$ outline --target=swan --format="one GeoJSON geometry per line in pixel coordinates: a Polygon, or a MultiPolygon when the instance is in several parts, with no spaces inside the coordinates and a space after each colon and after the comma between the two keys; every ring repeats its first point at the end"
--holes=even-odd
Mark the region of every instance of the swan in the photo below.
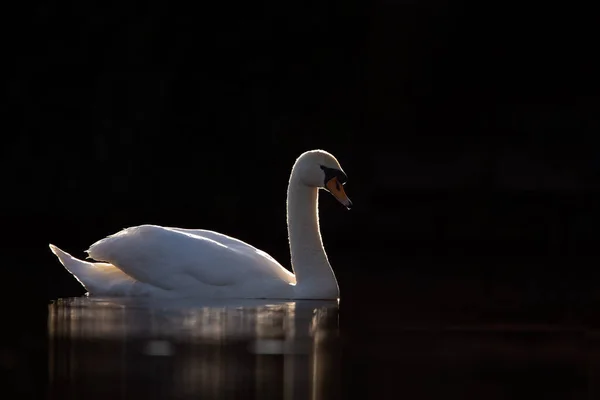
{"type": "Polygon", "coordinates": [[[287,220],[292,273],[268,254],[240,240],[215,231],[143,225],[127,228],[94,243],[86,252],[91,262],[78,259],[49,243],[49,247],[60,262],[79,282],[87,291],[88,296],[114,296],[178,298],[184,297],[266,299],[339,300],[339,287],[322,242],[318,217],[318,190],[323,189],[331,193],[348,210],[353,205],[343,189],[348,177],[334,156],[323,150],[312,150],[303,153],[297,158],[292,168],[287,191],[287,220]]]}

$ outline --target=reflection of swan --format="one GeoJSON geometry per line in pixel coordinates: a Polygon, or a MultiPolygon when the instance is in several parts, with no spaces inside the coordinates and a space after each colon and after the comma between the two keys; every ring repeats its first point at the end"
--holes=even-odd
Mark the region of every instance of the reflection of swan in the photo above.
{"type": "Polygon", "coordinates": [[[57,300],[49,306],[48,320],[50,392],[53,398],[65,398],[65,394],[96,393],[98,380],[103,382],[102,397],[141,398],[143,393],[160,393],[162,398],[229,398],[246,397],[253,389],[256,398],[281,398],[285,399],[328,398],[338,390],[336,340],[338,306],[337,301],[275,301],[264,300],[212,301],[168,300],[165,307],[139,298],[79,298],[57,300]]]}
{"type": "Polygon", "coordinates": [[[94,298],[84,297],[57,300],[50,307],[50,319],[56,324],[51,333],[64,335],[68,334],[74,337],[93,337],[105,339],[115,339],[127,336],[131,338],[143,338],[155,335],[165,335],[174,339],[216,340],[223,338],[233,338],[262,339],[297,335],[301,338],[313,337],[316,329],[337,330],[337,318],[331,317],[337,313],[338,301],[301,300],[293,301],[279,301],[252,299],[199,300],[187,299],[177,299],[159,300],[136,298],[94,298]],[[65,318],[69,321],[66,325],[65,318]]]}
{"type": "Polygon", "coordinates": [[[338,201],[350,209],[351,203],[342,188],[347,178],[335,157],[325,151],[313,150],[302,154],[294,164],[289,182],[287,203],[289,236],[293,274],[266,253],[239,240],[216,232],[145,225],[126,229],[93,244],[88,251],[89,257],[105,264],[80,261],[51,244],[51,249],[68,271],[72,273],[92,295],[173,297],[196,296],[217,298],[337,299],[339,295],[338,285],[322,244],[318,218],[318,189],[323,188],[332,193],[338,201]]]}

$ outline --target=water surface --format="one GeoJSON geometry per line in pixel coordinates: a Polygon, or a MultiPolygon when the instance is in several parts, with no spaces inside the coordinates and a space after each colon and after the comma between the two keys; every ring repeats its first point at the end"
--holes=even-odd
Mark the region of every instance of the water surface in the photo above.
{"type": "Polygon", "coordinates": [[[201,302],[197,301],[71,298],[54,301],[48,307],[48,356],[48,391],[50,399],[344,399],[348,398],[375,399],[400,398],[421,399],[600,399],[600,303],[591,300],[546,297],[524,290],[484,290],[478,282],[417,285],[363,280],[361,286],[377,288],[378,296],[348,296],[340,302],[230,301],[201,302]]]}

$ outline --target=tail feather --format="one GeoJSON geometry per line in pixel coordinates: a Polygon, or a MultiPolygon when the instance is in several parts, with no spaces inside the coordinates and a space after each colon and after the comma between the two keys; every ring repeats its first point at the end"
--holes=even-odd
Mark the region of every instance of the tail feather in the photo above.
{"type": "Polygon", "coordinates": [[[104,263],[94,263],[80,260],[74,257],[55,246],[50,244],[50,249],[57,257],[61,263],[90,294],[115,295],[126,295],[130,293],[136,281],[112,264],[104,263]]]}

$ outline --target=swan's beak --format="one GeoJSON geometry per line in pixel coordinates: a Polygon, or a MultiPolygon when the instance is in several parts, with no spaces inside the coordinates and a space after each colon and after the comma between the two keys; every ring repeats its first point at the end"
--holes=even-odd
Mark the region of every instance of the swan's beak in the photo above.
{"type": "Polygon", "coordinates": [[[326,189],[342,204],[348,209],[351,209],[352,205],[351,201],[348,197],[345,192],[342,184],[338,181],[337,177],[330,179],[326,184],[326,189]]]}

